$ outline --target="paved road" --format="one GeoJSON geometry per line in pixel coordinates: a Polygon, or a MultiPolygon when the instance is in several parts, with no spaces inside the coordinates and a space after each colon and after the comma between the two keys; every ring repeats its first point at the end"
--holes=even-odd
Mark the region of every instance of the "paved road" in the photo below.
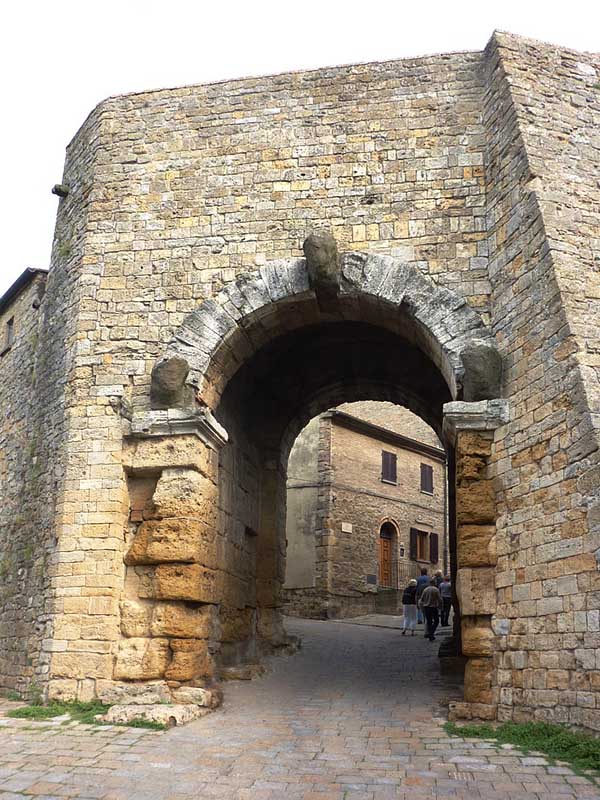
{"type": "Polygon", "coordinates": [[[208,798],[235,800],[372,800],[443,798],[502,800],[567,800],[600,800],[600,790],[564,768],[548,766],[542,758],[527,757],[510,750],[497,750],[482,743],[448,738],[440,727],[444,704],[457,690],[439,676],[434,647],[420,637],[407,638],[392,630],[331,622],[290,621],[290,630],[303,636],[304,646],[298,655],[274,660],[273,672],[260,680],[226,684],[226,703],[221,710],[188,726],[161,733],[142,730],[60,725],[47,726],[0,718],[0,799],[37,797],[115,800],[186,800],[208,798]]]}

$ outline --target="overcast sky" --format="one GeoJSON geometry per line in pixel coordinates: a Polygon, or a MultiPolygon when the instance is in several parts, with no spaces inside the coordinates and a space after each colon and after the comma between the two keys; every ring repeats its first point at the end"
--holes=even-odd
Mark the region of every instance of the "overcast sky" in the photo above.
{"type": "Polygon", "coordinates": [[[581,50],[600,52],[600,12],[593,1],[561,3],[505,0],[490,2],[374,0],[303,0],[294,2],[258,0],[196,0],[103,0],[91,3],[84,0],[25,0],[2,3],[0,65],[3,113],[0,134],[3,154],[1,199],[2,255],[0,262],[0,295],[27,266],[48,267],[57,200],[49,190],[61,180],[65,147],[92,108],[106,96],[128,92],[329,65],[415,56],[443,52],[483,49],[494,29],[505,30],[581,50]]]}

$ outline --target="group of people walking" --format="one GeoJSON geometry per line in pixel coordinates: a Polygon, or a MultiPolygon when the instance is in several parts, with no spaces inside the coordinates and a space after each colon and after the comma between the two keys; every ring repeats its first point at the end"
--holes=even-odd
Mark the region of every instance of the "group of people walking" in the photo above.
{"type": "Polygon", "coordinates": [[[426,568],[422,568],[420,576],[416,579],[411,579],[404,590],[402,598],[403,612],[403,621],[402,636],[408,631],[414,636],[417,623],[425,623],[425,637],[431,641],[435,640],[435,633],[441,620],[441,627],[448,627],[452,595],[450,578],[444,576],[440,569],[430,578],[426,568]]]}

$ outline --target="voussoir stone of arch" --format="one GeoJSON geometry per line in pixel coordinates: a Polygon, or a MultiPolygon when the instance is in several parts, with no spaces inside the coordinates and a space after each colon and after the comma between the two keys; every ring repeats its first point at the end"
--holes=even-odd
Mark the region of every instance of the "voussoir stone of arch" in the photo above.
{"type": "MultiPolygon", "coordinates": [[[[492,334],[479,315],[461,296],[444,287],[440,287],[415,264],[387,255],[356,253],[338,255],[335,240],[326,233],[314,233],[305,240],[306,259],[285,259],[269,263],[227,285],[214,299],[205,301],[187,317],[175,333],[162,360],[179,356],[186,360],[190,368],[186,383],[199,389],[200,396],[210,386],[222,386],[241,362],[277,334],[278,314],[285,319],[287,302],[304,301],[314,293],[321,312],[333,309],[329,303],[345,302],[345,319],[354,299],[359,315],[368,307],[358,302],[361,297],[372,298],[376,315],[379,305],[382,317],[397,310],[399,327],[432,359],[444,376],[454,397],[471,401],[499,398],[502,378],[501,360],[492,334]]],[[[207,399],[210,404],[218,395],[218,391],[207,399]]]]}

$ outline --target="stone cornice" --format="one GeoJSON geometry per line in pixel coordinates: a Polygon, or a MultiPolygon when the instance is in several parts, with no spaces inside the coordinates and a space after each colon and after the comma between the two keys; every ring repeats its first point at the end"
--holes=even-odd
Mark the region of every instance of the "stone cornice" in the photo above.
{"type": "Polygon", "coordinates": [[[505,399],[494,399],[475,402],[469,402],[457,401],[444,404],[443,409],[444,415],[443,428],[444,434],[450,441],[454,442],[459,431],[471,430],[476,431],[492,431],[509,421],[509,402],[505,399]]]}
{"type": "Polygon", "coordinates": [[[131,421],[130,428],[127,434],[128,438],[139,438],[162,437],[184,435],[195,435],[208,445],[219,448],[228,442],[228,433],[214,417],[210,411],[203,409],[193,411],[182,409],[168,409],[166,410],[153,410],[134,415],[131,421]]]}

